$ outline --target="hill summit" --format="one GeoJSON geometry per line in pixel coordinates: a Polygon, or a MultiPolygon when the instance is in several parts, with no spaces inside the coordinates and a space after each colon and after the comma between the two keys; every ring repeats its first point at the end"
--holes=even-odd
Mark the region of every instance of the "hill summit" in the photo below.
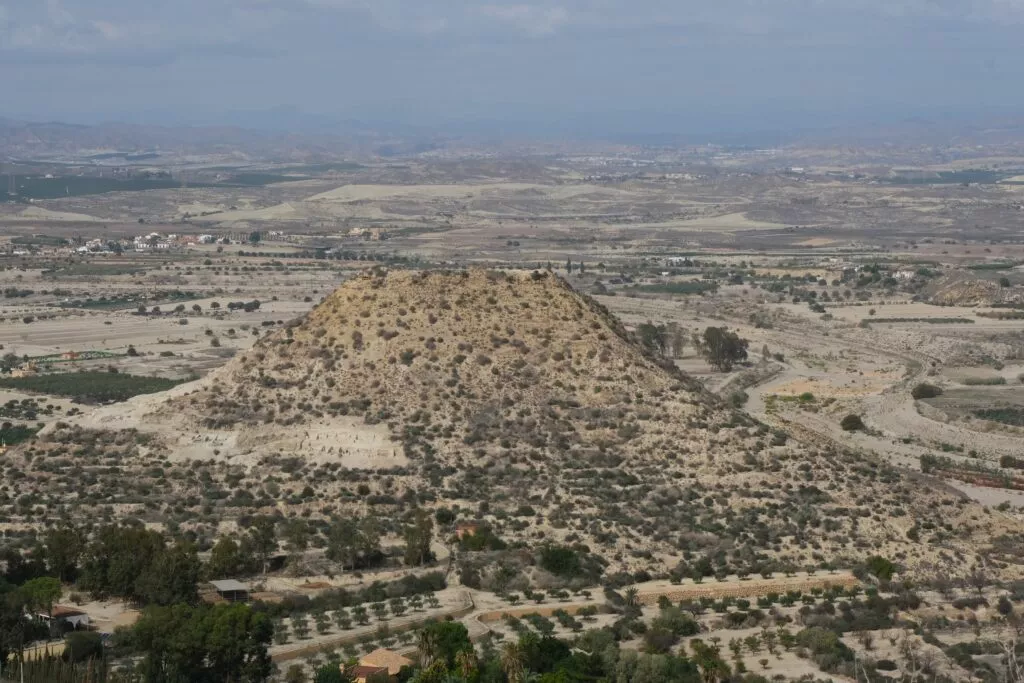
{"type": "Polygon", "coordinates": [[[312,478],[325,490],[308,494],[307,501],[354,500],[346,482],[371,482],[379,504],[421,504],[471,510],[511,542],[577,544],[623,569],[678,572],[765,571],[858,563],[876,553],[920,571],[960,576],[979,567],[1010,567],[1005,551],[1021,533],[1020,523],[988,514],[953,491],[833,445],[809,446],[727,407],[665,359],[645,350],[607,310],[549,272],[388,272],[376,269],[342,285],[306,316],[269,335],[205,380],[172,396],[153,418],[175,421],[181,442],[170,450],[271,471],[283,460],[304,459],[325,468],[312,478]]]}
{"type": "Polygon", "coordinates": [[[612,315],[550,273],[501,273],[478,271],[371,273],[345,284],[302,319],[290,323],[282,333],[266,337],[224,369],[207,389],[187,398],[207,428],[274,423],[285,427],[331,417],[358,416],[369,424],[386,423],[407,449],[423,454],[469,447],[494,447],[507,453],[549,450],[586,459],[612,453],[655,454],[655,442],[640,425],[653,419],[693,422],[718,401],[668,363],[645,352],[612,315]]]}

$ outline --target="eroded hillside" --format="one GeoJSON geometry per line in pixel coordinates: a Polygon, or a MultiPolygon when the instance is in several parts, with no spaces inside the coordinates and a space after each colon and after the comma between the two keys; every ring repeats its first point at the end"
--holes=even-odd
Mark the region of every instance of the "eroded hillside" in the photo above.
{"type": "MultiPolygon", "coordinates": [[[[383,489],[409,488],[423,499],[480,508],[518,538],[582,541],[617,564],[630,567],[688,563],[706,555],[753,572],[769,564],[797,567],[849,560],[880,551],[923,571],[970,572],[993,540],[1018,530],[1015,521],[994,517],[953,494],[903,479],[899,473],[855,454],[802,445],[724,406],[664,361],[643,351],[615,318],[550,273],[447,272],[376,272],[345,284],[310,313],[235,360],[202,389],[174,400],[168,408],[204,430],[292,429],[353,420],[388,429],[393,446],[405,450],[401,467],[379,471],[374,483],[383,489]]],[[[348,445],[341,436],[333,446],[340,454],[348,445]]]]}
{"type": "Polygon", "coordinates": [[[81,514],[133,516],[149,522],[178,524],[212,540],[242,517],[261,513],[303,517],[320,526],[340,515],[375,516],[396,536],[406,513],[415,506],[446,508],[487,523],[508,543],[534,548],[550,541],[574,545],[603,559],[610,571],[750,573],[827,566],[854,566],[875,553],[893,559],[919,575],[964,576],[984,567],[1008,575],[1018,572],[1021,525],[1007,515],[982,508],[930,479],[897,471],[857,452],[795,439],[726,406],[661,357],[644,350],[611,314],[552,274],[521,272],[392,272],[374,271],[344,284],[307,315],[278,330],[204,380],[87,413],[8,454],[4,476],[18,483],[18,497],[8,496],[2,510],[14,524],[55,520],[71,505],[81,514]]]}

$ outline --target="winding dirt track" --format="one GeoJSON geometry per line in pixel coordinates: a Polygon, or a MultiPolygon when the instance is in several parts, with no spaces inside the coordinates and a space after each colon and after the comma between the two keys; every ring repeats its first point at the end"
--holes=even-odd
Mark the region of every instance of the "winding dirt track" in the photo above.
{"type": "MultiPolygon", "coordinates": [[[[825,413],[801,412],[798,417],[767,413],[764,397],[795,381],[810,379],[834,380],[828,371],[788,366],[779,374],[745,390],[749,397],[744,410],[764,423],[784,429],[805,442],[831,443],[875,453],[894,466],[920,472],[920,457],[927,454],[938,455],[960,462],[968,462],[972,458],[939,448],[942,443],[962,448],[965,454],[973,450],[994,464],[1001,455],[1020,455],[1022,442],[1015,435],[981,432],[931,419],[919,413],[910,392],[915,384],[927,381],[929,367],[942,361],[921,351],[905,339],[894,338],[876,330],[835,326],[823,328],[815,320],[799,324],[776,321],[770,336],[784,349],[798,339],[798,347],[864,355],[902,365],[906,370],[902,379],[877,393],[864,396],[860,402],[860,411],[866,424],[876,433],[846,433],[839,426],[838,416],[825,413]]],[[[624,319],[635,322],[647,319],[669,320],[683,316],[686,302],[650,299],[631,299],[627,302],[614,298],[598,297],[624,319]]],[[[1024,492],[975,486],[950,480],[949,485],[980,503],[994,505],[1006,501],[1018,505],[1024,504],[1024,492]]],[[[743,325],[748,322],[737,316],[729,323],[743,325]]]]}
{"type": "MultiPolygon", "coordinates": [[[[1021,450],[1020,439],[1011,435],[979,432],[931,419],[919,413],[910,392],[916,384],[927,381],[929,368],[935,359],[928,355],[911,349],[895,349],[876,343],[868,343],[833,330],[827,340],[821,337],[821,343],[843,346],[849,350],[889,358],[904,365],[908,371],[902,380],[878,393],[865,396],[861,402],[865,423],[874,430],[882,432],[884,436],[862,433],[852,434],[842,431],[833,415],[802,413],[797,422],[766,412],[764,397],[787,383],[819,374],[790,368],[766,383],[749,388],[746,410],[759,419],[805,437],[818,438],[845,446],[859,447],[875,453],[894,465],[920,472],[920,456],[928,454],[939,455],[958,462],[970,462],[972,458],[953,452],[940,451],[918,441],[922,441],[934,446],[943,443],[961,447],[965,453],[974,450],[991,462],[1003,455],[1018,455],[1021,450]],[[912,443],[904,443],[903,438],[913,439],[912,443]]],[[[1024,504],[1024,492],[974,486],[949,479],[947,484],[982,504],[995,505],[1005,501],[1018,505],[1024,504]]],[[[805,339],[815,336],[812,332],[791,327],[785,330],[791,334],[801,334],[805,339]]],[[[856,329],[857,337],[864,333],[856,329]]]]}

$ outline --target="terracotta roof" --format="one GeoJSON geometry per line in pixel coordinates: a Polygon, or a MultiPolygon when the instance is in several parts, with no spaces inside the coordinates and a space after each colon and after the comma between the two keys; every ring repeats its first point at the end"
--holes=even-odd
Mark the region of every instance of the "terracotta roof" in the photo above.
{"type": "Polygon", "coordinates": [[[52,618],[62,618],[87,615],[87,613],[79,609],[71,607],[57,605],[52,608],[52,618]]]}
{"type": "Polygon", "coordinates": [[[367,654],[358,661],[361,666],[373,666],[386,668],[390,675],[396,675],[401,670],[403,666],[411,666],[413,661],[393,651],[384,648],[380,648],[367,654]]]}
{"type": "Polygon", "coordinates": [[[347,671],[356,681],[364,681],[370,676],[381,673],[388,673],[388,669],[383,666],[374,666],[358,665],[347,671]]]}

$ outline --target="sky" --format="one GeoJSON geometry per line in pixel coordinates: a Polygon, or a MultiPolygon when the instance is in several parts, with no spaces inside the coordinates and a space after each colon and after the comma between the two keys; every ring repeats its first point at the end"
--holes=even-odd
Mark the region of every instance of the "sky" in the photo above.
{"type": "Polygon", "coordinates": [[[316,126],[343,120],[431,127],[629,133],[776,129],[928,117],[1015,113],[1024,110],[1024,0],[308,0],[0,0],[0,116],[41,120],[316,126]]]}

